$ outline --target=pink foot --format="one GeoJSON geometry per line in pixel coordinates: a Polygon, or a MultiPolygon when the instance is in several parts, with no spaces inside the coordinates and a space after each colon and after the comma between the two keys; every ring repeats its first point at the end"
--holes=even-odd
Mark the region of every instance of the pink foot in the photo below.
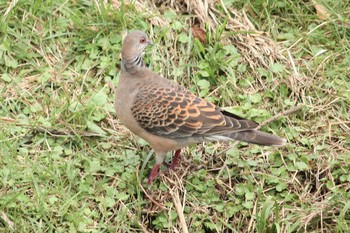
{"type": "Polygon", "coordinates": [[[162,164],[155,164],[155,165],[152,169],[149,177],[148,184],[151,185],[152,185],[153,181],[156,176],[158,176],[159,169],[161,165],[162,164]]]}
{"type": "Polygon", "coordinates": [[[179,149],[180,150],[176,150],[175,153],[174,157],[171,164],[168,166],[168,169],[175,170],[178,164],[179,164],[180,154],[181,150],[179,149]]]}
{"type": "MultiPolygon", "coordinates": [[[[178,164],[179,164],[180,154],[181,150],[179,149],[180,150],[176,150],[171,164],[170,165],[166,165],[168,166],[168,170],[175,170],[178,164]]],[[[151,185],[152,185],[153,181],[158,175],[158,174],[161,164],[155,164],[155,165],[152,169],[148,180],[148,184],[151,185]]]]}

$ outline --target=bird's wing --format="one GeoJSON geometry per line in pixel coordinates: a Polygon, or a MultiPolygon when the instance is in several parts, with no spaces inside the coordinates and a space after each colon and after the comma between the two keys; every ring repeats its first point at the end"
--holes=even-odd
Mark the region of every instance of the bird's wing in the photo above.
{"type": "Polygon", "coordinates": [[[141,127],[156,135],[174,139],[179,138],[197,137],[210,138],[214,136],[226,135],[231,133],[254,129],[259,125],[255,122],[245,119],[216,107],[215,105],[193,94],[188,90],[181,86],[171,82],[167,82],[164,86],[158,83],[151,83],[140,88],[132,107],[131,110],[133,116],[141,127]]]}

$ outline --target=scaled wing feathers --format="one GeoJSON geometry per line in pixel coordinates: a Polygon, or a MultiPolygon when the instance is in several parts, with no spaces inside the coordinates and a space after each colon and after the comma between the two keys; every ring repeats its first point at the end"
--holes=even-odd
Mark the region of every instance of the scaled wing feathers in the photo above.
{"type": "Polygon", "coordinates": [[[232,133],[256,128],[258,124],[252,121],[244,119],[231,113],[225,111],[217,107],[211,103],[194,95],[183,87],[172,82],[167,82],[162,85],[159,83],[150,83],[140,88],[133,105],[131,109],[133,117],[135,118],[141,127],[156,135],[171,138],[206,137],[225,135],[232,133]]]}

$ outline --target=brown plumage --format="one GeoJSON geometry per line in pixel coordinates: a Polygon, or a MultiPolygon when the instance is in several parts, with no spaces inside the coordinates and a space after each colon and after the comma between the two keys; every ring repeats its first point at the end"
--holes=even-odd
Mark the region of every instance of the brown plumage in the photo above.
{"type": "Polygon", "coordinates": [[[125,37],[122,48],[122,69],[120,79],[116,90],[115,105],[117,115],[121,122],[123,124],[134,133],[149,142],[156,154],[156,164],[152,170],[149,180],[151,184],[158,171],[167,151],[176,151],[171,168],[175,168],[178,162],[180,149],[190,144],[213,140],[230,140],[232,139],[256,144],[272,146],[272,145],[281,146],[285,144],[287,140],[257,130],[258,125],[256,122],[245,119],[223,110],[211,103],[193,94],[188,90],[182,86],[160,76],[152,71],[144,65],[141,55],[145,48],[152,42],[144,32],[140,31],[132,31],[125,37]]]}

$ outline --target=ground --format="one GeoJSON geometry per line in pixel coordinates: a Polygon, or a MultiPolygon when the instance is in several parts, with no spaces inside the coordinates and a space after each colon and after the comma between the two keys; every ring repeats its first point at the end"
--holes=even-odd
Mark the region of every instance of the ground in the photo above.
{"type": "Polygon", "coordinates": [[[23,1],[13,0],[0,3],[1,16],[0,27],[0,232],[341,232],[350,232],[350,67],[350,3],[346,1],[290,1],[286,0],[260,1],[198,1],[183,0],[175,1],[23,1]],[[191,146],[183,150],[180,165],[176,172],[162,173],[152,186],[147,185],[147,176],[155,161],[152,150],[146,142],[132,134],[118,122],[113,108],[114,90],[120,75],[120,50],[123,37],[131,28],[147,31],[155,46],[146,50],[145,61],[152,70],[187,87],[193,92],[222,107],[226,110],[261,123],[263,131],[273,133],[288,140],[286,147],[265,147],[234,142],[214,142],[191,146]]]}

